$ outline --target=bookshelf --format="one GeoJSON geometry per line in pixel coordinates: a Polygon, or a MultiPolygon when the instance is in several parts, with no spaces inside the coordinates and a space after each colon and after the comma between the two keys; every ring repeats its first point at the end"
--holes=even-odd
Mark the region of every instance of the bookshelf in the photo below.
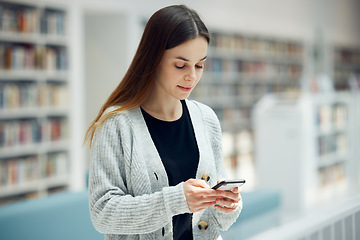
{"type": "Polygon", "coordinates": [[[68,19],[68,7],[41,3],[8,1],[10,2],[0,2],[0,204],[24,198],[44,196],[55,191],[69,189],[71,185],[71,160],[73,153],[70,142],[72,131],[71,106],[69,100],[71,96],[71,74],[69,61],[71,45],[69,38],[68,19]]]}
{"type": "Polygon", "coordinates": [[[344,47],[336,46],[333,50],[334,74],[334,88],[337,90],[348,90],[352,88],[349,82],[349,78],[354,74],[357,78],[355,82],[357,89],[360,89],[360,48],[344,47]]]}
{"type": "Polygon", "coordinates": [[[297,212],[305,211],[329,201],[336,201],[350,193],[359,185],[355,169],[359,158],[353,156],[352,151],[360,139],[355,139],[354,124],[358,122],[354,117],[354,95],[344,92],[345,93],[322,94],[307,94],[303,93],[299,95],[274,94],[265,96],[259,101],[254,110],[254,123],[256,131],[256,161],[260,188],[279,190],[283,195],[285,210],[297,212]]]}
{"type": "Polygon", "coordinates": [[[253,176],[248,175],[254,173],[254,137],[251,114],[254,105],[265,93],[282,92],[300,92],[300,76],[303,70],[304,54],[304,46],[301,41],[245,34],[230,33],[219,31],[213,31],[204,72],[202,79],[192,93],[191,97],[207,104],[214,109],[221,122],[223,133],[225,162],[229,177],[247,178],[249,183],[254,183],[253,176]]]}

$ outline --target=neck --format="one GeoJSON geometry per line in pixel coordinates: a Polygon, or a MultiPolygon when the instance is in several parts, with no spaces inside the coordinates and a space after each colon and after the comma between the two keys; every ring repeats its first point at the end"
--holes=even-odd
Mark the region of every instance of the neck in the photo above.
{"type": "Polygon", "coordinates": [[[182,105],[179,99],[173,99],[169,101],[160,101],[155,98],[149,98],[145,103],[141,105],[141,106],[147,113],[156,118],[165,121],[174,121],[179,119],[182,115],[182,105]]]}

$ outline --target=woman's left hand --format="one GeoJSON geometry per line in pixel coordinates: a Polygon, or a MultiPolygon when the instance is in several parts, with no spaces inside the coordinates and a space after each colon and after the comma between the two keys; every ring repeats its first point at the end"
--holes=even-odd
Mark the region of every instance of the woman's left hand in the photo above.
{"type": "Polygon", "coordinates": [[[240,187],[236,187],[230,191],[217,190],[215,191],[220,191],[224,192],[223,195],[225,197],[221,198],[218,198],[214,207],[218,210],[225,213],[230,213],[235,211],[239,206],[240,203],[241,205],[241,197],[240,193],[242,192],[242,188],[240,187]]]}

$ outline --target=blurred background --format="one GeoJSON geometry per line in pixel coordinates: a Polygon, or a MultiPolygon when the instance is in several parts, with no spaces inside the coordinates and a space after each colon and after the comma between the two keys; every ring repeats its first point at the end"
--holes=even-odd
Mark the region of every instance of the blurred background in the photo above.
{"type": "Polygon", "coordinates": [[[128,1],[118,0],[62,0],[9,0],[0,2],[0,239],[56,239],[57,226],[64,226],[58,234],[59,239],[103,239],[102,235],[93,229],[89,218],[87,200],[87,172],[89,161],[89,150],[82,145],[86,129],[106,99],[122,78],[132,59],[148,18],[157,10],[170,4],[184,4],[198,11],[211,33],[211,38],[206,65],[202,79],[190,97],[212,107],[220,120],[223,132],[224,158],[228,178],[243,178],[247,181],[243,188],[244,209],[236,223],[227,231],[222,233],[224,239],[360,239],[360,27],[360,2],[356,0],[309,1],[281,0],[270,1],[260,0],[189,1],[141,0],[128,1]]]}

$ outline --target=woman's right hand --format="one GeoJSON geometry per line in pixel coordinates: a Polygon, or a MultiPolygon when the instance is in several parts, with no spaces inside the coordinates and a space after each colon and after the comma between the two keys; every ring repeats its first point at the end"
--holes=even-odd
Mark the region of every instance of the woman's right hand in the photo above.
{"type": "Polygon", "coordinates": [[[192,179],[188,179],[185,183],[184,181],[183,187],[187,203],[190,210],[193,213],[200,211],[213,205],[216,204],[216,200],[221,197],[221,191],[217,191],[210,188],[208,184],[203,180],[192,179]]]}

